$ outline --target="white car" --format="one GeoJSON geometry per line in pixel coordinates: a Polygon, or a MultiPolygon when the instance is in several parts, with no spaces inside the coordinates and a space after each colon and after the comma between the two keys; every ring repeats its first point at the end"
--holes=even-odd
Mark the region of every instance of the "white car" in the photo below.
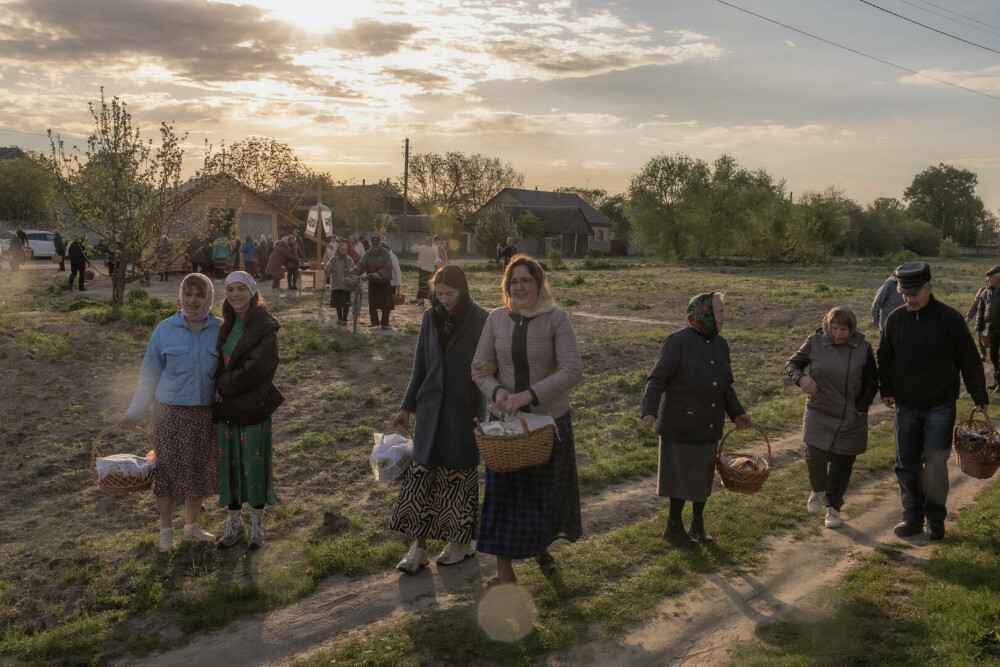
{"type": "MultiPolygon", "coordinates": [[[[23,229],[28,239],[28,244],[33,252],[33,257],[42,258],[47,258],[56,255],[54,237],[54,233],[50,231],[35,230],[23,229]]],[[[3,234],[0,238],[0,246],[5,254],[9,252],[10,242],[15,232],[11,231],[3,234]]]]}

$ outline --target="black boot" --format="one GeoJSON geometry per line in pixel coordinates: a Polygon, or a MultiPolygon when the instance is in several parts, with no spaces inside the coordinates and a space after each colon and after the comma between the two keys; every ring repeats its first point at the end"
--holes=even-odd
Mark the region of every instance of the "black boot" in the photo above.
{"type": "Polygon", "coordinates": [[[662,537],[676,546],[683,547],[692,546],[695,542],[693,538],[685,530],[681,521],[672,520],[668,520],[662,537]]]}
{"type": "Polygon", "coordinates": [[[698,516],[692,519],[690,534],[692,539],[697,542],[709,543],[713,541],[713,537],[705,531],[703,517],[698,516]]]}

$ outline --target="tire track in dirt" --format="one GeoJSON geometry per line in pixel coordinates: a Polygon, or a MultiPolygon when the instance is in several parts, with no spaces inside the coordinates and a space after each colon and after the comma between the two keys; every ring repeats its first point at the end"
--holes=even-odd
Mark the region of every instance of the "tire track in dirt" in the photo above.
{"type": "MultiPolygon", "coordinates": [[[[607,666],[718,664],[730,659],[729,651],[736,642],[753,639],[757,626],[788,618],[807,622],[820,618],[819,604],[826,589],[840,580],[861,554],[883,547],[903,547],[905,558],[914,563],[930,558],[934,545],[925,534],[904,540],[896,537],[892,531],[902,513],[895,476],[878,481],[851,497],[844,509],[844,526],[837,530],[821,529],[820,534],[804,538],[788,535],[769,540],[765,564],[756,570],[735,567],[705,575],[702,586],[660,603],[655,618],[635,628],[620,643],[598,642],[578,647],[563,655],[547,657],[543,663],[552,667],[587,664],[607,666]],[[851,512],[851,506],[858,507],[857,513],[851,512]]],[[[951,463],[949,505],[951,513],[969,504],[990,481],[970,478],[951,463]]]]}
{"type": "MultiPolygon", "coordinates": [[[[143,665],[207,664],[263,664],[287,659],[316,649],[334,637],[364,626],[396,617],[408,611],[433,611],[474,604],[487,580],[496,574],[493,558],[478,556],[457,565],[439,568],[435,564],[413,576],[405,576],[393,571],[357,578],[334,576],[321,583],[313,595],[258,617],[236,621],[222,630],[195,637],[188,645],[142,661],[143,665]]],[[[581,499],[585,538],[606,532],[630,521],[656,513],[665,507],[665,500],[656,496],[656,477],[652,475],[610,486],[595,496],[581,499]]],[[[774,440],[771,444],[775,459],[788,456],[801,446],[801,439],[797,430],[774,440]]],[[[872,415],[888,412],[883,406],[872,407],[872,415]]],[[[573,548],[563,543],[554,550],[573,548]]]]}

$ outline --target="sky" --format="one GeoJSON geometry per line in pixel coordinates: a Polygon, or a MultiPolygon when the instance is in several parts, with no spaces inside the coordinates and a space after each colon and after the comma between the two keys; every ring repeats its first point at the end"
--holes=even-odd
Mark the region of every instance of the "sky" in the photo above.
{"type": "Polygon", "coordinates": [[[1000,4],[994,0],[737,0],[518,1],[410,0],[0,0],[0,144],[48,152],[47,129],[58,132],[69,145],[81,142],[94,127],[87,106],[104,94],[122,98],[146,137],[155,138],[162,120],[186,134],[185,172],[200,168],[206,141],[216,146],[252,136],[273,137],[291,146],[305,163],[340,180],[402,179],[404,139],[409,138],[411,153],[459,151],[500,157],[525,175],[525,188],[571,186],[626,191],[630,179],[655,155],[684,153],[710,162],[728,152],[747,168],[768,170],[797,195],[834,186],[863,205],[880,196],[899,197],[917,173],[940,162],[976,172],[979,194],[992,212],[1000,207],[1000,4]]]}

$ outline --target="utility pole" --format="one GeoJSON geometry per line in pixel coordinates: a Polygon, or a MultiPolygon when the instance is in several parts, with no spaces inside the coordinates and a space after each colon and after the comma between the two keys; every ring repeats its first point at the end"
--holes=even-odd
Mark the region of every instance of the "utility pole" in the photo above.
{"type": "Polygon", "coordinates": [[[403,241],[403,246],[402,251],[407,251],[406,240],[406,226],[408,207],[408,171],[409,149],[409,139],[406,137],[404,147],[404,172],[403,195],[403,209],[401,225],[401,234],[403,241]]]}

